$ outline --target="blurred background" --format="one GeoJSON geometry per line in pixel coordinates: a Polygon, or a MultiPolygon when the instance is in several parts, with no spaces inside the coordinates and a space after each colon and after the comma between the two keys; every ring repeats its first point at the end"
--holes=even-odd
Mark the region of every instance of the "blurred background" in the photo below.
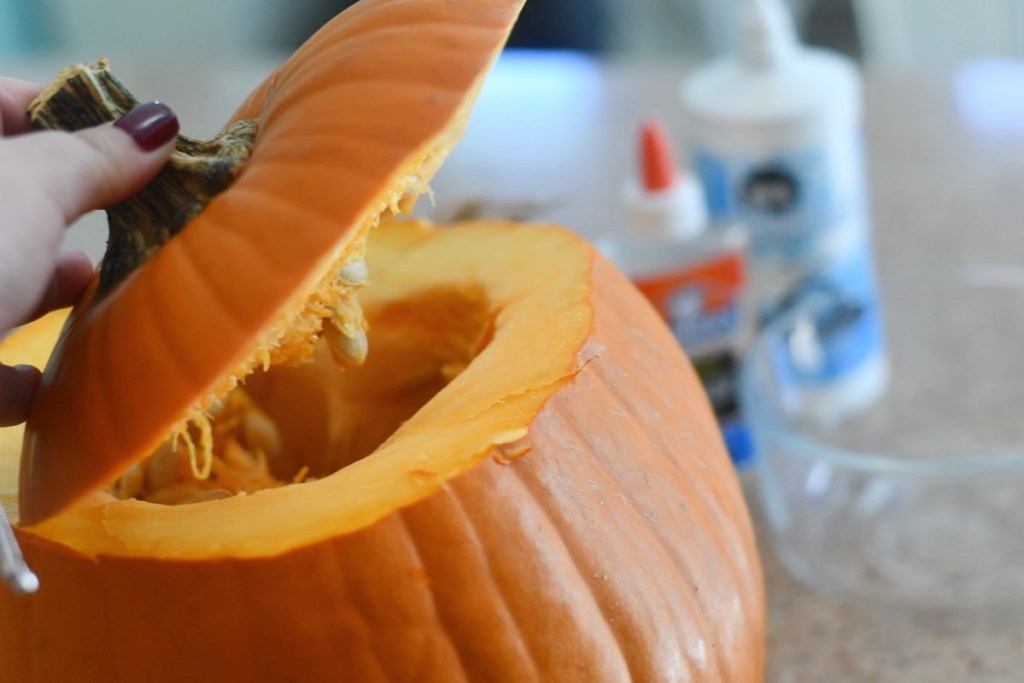
{"type": "MultiPolygon", "coordinates": [[[[0,58],[16,58],[43,52],[86,56],[101,52],[114,59],[173,56],[195,59],[290,50],[349,2],[343,0],[177,0],[173,2],[144,2],[129,0],[0,0],[0,58]]],[[[788,0],[806,42],[830,47],[875,66],[942,68],[974,56],[1019,55],[1024,49],[1024,2],[1012,0],[788,0]]],[[[738,0],[530,0],[512,42],[518,46],[570,48],[592,53],[641,59],[670,57],[697,60],[722,53],[732,41],[729,19],[738,0]]]]}
{"type": "MultiPolygon", "coordinates": [[[[483,91],[465,140],[433,183],[438,204],[425,207],[443,221],[459,213],[462,198],[482,197],[502,203],[498,209],[567,225],[592,238],[601,234],[620,219],[601,198],[613,197],[632,165],[634,122],[651,112],[666,115],[680,138],[685,134],[673,117],[678,105],[675,87],[667,90],[689,67],[728,53],[735,44],[734,23],[742,0],[529,0],[509,44],[522,49],[500,61],[483,91]],[[635,66],[610,90],[608,64],[635,66]],[[507,144],[512,124],[521,144],[507,144]]],[[[163,99],[174,106],[190,135],[212,135],[258,82],[316,29],[348,5],[352,0],[0,0],[0,73],[43,83],[68,64],[108,56],[116,73],[140,99],[163,99]]],[[[786,0],[804,43],[826,47],[851,57],[869,74],[940,73],[962,116],[975,128],[1002,133],[1024,131],[1024,59],[1024,0],[786,0]]],[[[888,99],[877,94],[877,85],[867,93],[869,135],[881,139],[871,123],[886,118],[919,120],[920,97],[907,97],[908,109],[880,116],[888,99]]],[[[72,231],[71,242],[93,245],[102,225],[72,231]]],[[[894,92],[910,92],[905,84],[895,84],[894,92]]],[[[99,248],[86,248],[98,258],[99,248]]]]}

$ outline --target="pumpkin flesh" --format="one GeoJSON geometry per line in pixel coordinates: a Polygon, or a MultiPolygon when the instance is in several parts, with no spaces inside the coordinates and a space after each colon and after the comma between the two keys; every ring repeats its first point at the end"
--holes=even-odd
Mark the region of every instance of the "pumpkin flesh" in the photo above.
{"type": "Polygon", "coordinates": [[[156,661],[167,681],[200,675],[281,680],[300,670],[312,680],[541,680],[592,681],[654,680],[757,681],[762,673],[764,606],[760,572],[742,497],[699,382],[659,318],[619,273],[566,230],[479,223],[437,231],[418,225],[388,223],[372,235],[369,253],[374,282],[361,296],[370,321],[371,359],[361,371],[327,372],[323,366],[276,368],[253,379],[252,394],[281,426],[283,443],[324,450],[342,468],[315,481],[184,506],[165,506],[98,495],[40,525],[18,531],[27,557],[43,584],[32,604],[3,596],[0,657],[3,670],[46,677],[83,669],[99,680],[151,675],[156,661]],[[357,410],[375,397],[392,411],[371,426],[372,438],[348,451],[336,424],[356,425],[377,411],[357,410]],[[475,322],[444,342],[437,337],[456,309],[475,322]],[[384,441],[365,456],[345,464],[380,438],[384,441]],[[458,375],[449,374],[468,354],[472,356],[458,375]],[[60,657],[45,647],[61,641],[60,657]],[[410,358],[396,370],[391,360],[410,358]]]}

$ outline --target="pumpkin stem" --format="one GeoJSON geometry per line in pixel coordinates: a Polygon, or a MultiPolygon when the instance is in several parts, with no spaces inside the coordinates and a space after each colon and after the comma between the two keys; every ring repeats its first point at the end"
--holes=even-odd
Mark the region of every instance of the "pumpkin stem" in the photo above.
{"type": "MultiPolygon", "coordinates": [[[[98,294],[102,295],[112,289],[175,235],[218,194],[232,184],[250,155],[258,129],[258,119],[238,121],[227,126],[216,136],[206,141],[179,135],[169,161],[154,179],[139,193],[106,209],[109,227],[107,249],[101,265],[98,294]]],[[[28,111],[31,122],[36,128],[71,131],[115,121],[140,103],[111,73],[104,58],[94,65],[77,65],[63,70],[30,105],[28,111]]]]}

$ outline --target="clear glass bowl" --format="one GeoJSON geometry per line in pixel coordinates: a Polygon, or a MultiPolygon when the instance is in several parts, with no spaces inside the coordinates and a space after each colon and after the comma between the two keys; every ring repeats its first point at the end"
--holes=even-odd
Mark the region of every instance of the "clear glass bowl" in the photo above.
{"type": "Polygon", "coordinates": [[[766,327],[750,348],[742,378],[742,401],[756,444],[763,507],[774,550],[792,574],[822,592],[837,598],[948,609],[1024,607],[1024,267],[972,266],[941,276],[903,274],[884,283],[889,363],[874,367],[874,382],[861,378],[837,390],[798,380],[800,363],[806,363],[808,330],[812,339],[828,303],[811,302],[766,327]]]}

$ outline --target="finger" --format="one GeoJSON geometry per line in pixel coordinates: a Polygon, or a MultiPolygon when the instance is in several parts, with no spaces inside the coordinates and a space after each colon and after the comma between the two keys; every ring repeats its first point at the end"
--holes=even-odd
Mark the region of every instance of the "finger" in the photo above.
{"type": "Polygon", "coordinates": [[[40,86],[29,82],[7,77],[0,77],[0,135],[12,135],[26,132],[32,129],[27,112],[28,106],[41,90],[40,86]]]}
{"type": "Polygon", "coordinates": [[[39,370],[31,366],[26,365],[8,366],[0,364],[0,427],[6,427],[24,422],[27,416],[31,402],[40,378],[39,370]]]}
{"type": "Polygon", "coordinates": [[[137,192],[156,174],[168,158],[179,127],[177,118],[167,106],[156,102],[138,106],[114,124],[85,129],[74,133],[43,132],[30,136],[22,136],[5,142],[24,149],[14,151],[30,158],[30,166],[20,168],[22,183],[36,187],[63,215],[66,226],[88,211],[108,206],[137,192]]]}
{"type": "Polygon", "coordinates": [[[138,191],[159,171],[169,155],[178,129],[177,117],[164,105],[153,103],[138,107],[116,123],[69,133],[47,131],[0,140],[0,228],[0,331],[30,317],[42,298],[50,278],[65,229],[87,211],[112,204],[138,191]]]}
{"type": "Polygon", "coordinates": [[[61,253],[58,257],[54,272],[40,302],[33,313],[25,320],[17,322],[23,324],[42,316],[51,311],[73,305],[79,300],[94,273],[94,268],[89,258],[84,252],[77,250],[70,250],[61,253]]]}

